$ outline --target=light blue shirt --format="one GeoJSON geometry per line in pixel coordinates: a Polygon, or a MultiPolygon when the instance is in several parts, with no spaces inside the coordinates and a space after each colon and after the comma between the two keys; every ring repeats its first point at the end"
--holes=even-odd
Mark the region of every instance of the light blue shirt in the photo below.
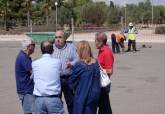
{"type": "Polygon", "coordinates": [[[56,58],[51,57],[51,55],[47,54],[43,54],[43,56],[39,59],[33,62],[32,63],[32,67],[34,83],[34,89],[33,94],[37,96],[45,96],[56,95],[60,94],[61,90],[60,76],[61,68],[61,63],[59,59],[54,59],[56,58]]]}
{"type": "Polygon", "coordinates": [[[61,76],[64,75],[69,75],[73,72],[72,71],[71,69],[66,69],[67,65],[66,67],[66,61],[70,61],[72,63],[70,64],[74,66],[79,59],[77,54],[75,46],[74,47],[73,43],[66,43],[63,48],[60,49],[54,45],[54,51],[52,55],[53,57],[61,60],[62,65],[62,69],[61,76]]]}

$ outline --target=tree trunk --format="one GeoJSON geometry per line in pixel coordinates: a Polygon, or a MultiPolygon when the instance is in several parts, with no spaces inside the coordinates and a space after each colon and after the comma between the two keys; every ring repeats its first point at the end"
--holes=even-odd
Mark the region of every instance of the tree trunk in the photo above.
{"type": "Polygon", "coordinates": [[[7,0],[5,4],[5,8],[4,21],[4,27],[6,31],[7,29],[7,0]]]}
{"type": "Polygon", "coordinates": [[[46,19],[46,24],[48,27],[49,23],[49,16],[47,14],[46,19]]]}
{"type": "Polygon", "coordinates": [[[30,27],[30,13],[28,9],[27,16],[27,26],[30,27]]]}

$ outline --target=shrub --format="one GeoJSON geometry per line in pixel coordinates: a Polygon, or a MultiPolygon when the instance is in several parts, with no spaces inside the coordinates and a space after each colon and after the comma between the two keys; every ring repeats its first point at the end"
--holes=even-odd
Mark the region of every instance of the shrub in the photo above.
{"type": "Polygon", "coordinates": [[[156,27],[155,30],[155,34],[165,34],[165,26],[160,26],[162,27],[156,27]]]}

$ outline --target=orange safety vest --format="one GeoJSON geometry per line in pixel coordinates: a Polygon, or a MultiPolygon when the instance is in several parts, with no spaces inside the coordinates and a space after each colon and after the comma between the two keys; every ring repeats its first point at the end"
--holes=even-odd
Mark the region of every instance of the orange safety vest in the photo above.
{"type": "Polygon", "coordinates": [[[120,32],[115,32],[116,42],[119,43],[123,37],[120,32]]]}

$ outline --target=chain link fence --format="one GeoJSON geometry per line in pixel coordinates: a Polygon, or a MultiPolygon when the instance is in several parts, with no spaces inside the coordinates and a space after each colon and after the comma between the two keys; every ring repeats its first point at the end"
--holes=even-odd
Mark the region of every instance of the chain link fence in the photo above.
{"type": "MultiPolygon", "coordinates": [[[[0,34],[23,34],[27,32],[54,32],[59,29],[69,31],[71,32],[72,28],[71,25],[67,25],[63,27],[62,27],[58,25],[56,26],[56,24],[52,24],[46,25],[48,24],[42,25],[31,25],[30,27],[18,25],[15,25],[13,21],[7,22],[7,24],[6,25],[2,19],[0,21],[0,34]],[[57,29],[55,28],[57,27],[57,29]]],[[[107,26],[103,26],[99,27],[93,24],[82,24],[84,25],[75,26],[74,29],[74,33],[92,32],[105,31],[121,31],[125,28],[120,24],[115,24],[107,26]]],[[[136,25],[136,27],[138,30],[146,29],[150,29],[154,31],[154,29],[160,26],[165,26],[165,25],[161,24],[162,25],[148,25],[140,24],[136,25]]]]}

